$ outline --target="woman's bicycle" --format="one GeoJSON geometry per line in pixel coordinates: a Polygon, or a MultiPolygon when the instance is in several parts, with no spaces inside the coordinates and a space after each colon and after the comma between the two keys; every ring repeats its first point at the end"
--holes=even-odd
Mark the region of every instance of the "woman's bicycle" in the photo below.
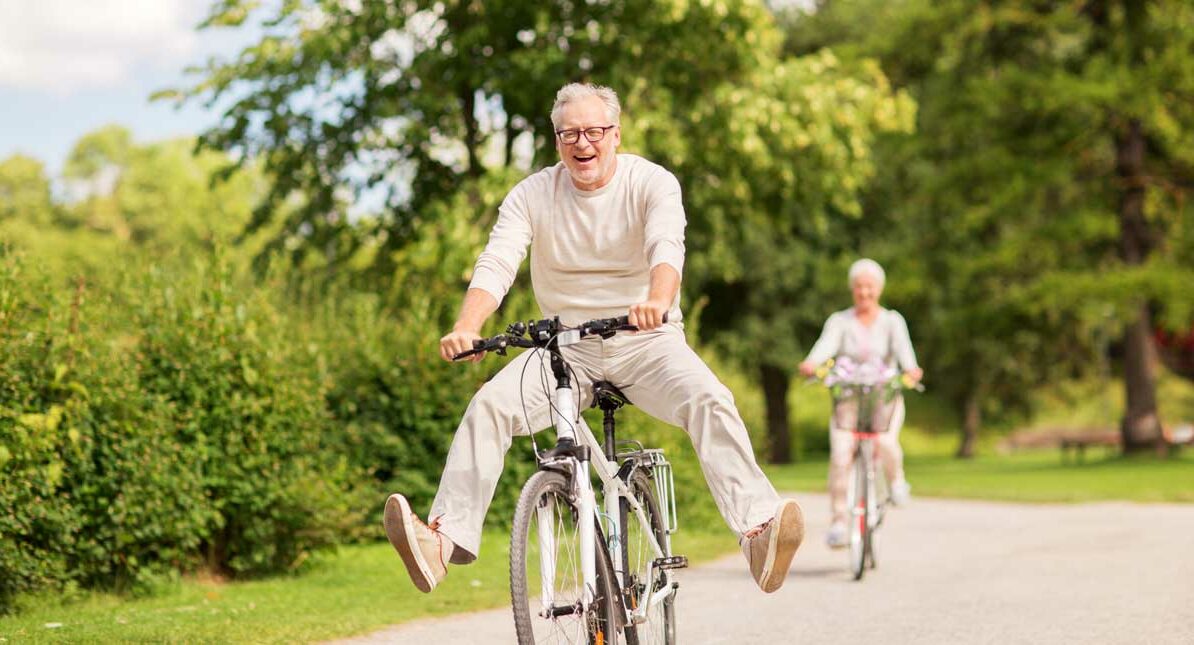
{"type": "Polygon", "coordinates": [[[855,445],[852,460],[852,470],[847,491],[847,507],[851,510],[848,525],[849,566],[855,580],[861,580],[867,568],[876,568],[876,532],[882,524],[890,495],[887,479],[879,470],[879,435],[888,430],[898,397],[903,389],[924,390],[919,383],[907,382],[892,368],[873,368],[867,365],[858,366],[844,360],[836,363],[830,361],[817,375],[833,394],[833,427],[851,431],[855,445]]]}
{"type": "Polygon", "coordinates": [[[593,404],[603,412],[604,442],[599,443],[580,416],[573,390],[573,374],[560,349],[592,337],[608,338],[621,331],[637,331],[624,317],[592,320],[575,327],[565,327],[557,318],[513,323],[503,334],[475,341],[473,350],[454,356],[459,359],[482,352],[505,354],[509,347],[533,349],[548,358],[555,386],[551,409],[558,442],[548,450],[534,448],[539,470],[525,482],[515,511],[510,550],[510,583],[518,644],[564,643],[650,645],[675,643],[675,602],[678,586],[670,572],[687,566],[687,557],[671,555],[670,535],[678,529],[672,472],[662,450],[645,448],[641,443],[615,439],[615,412],[631,402],[614,384],[603,381],[592,383],[593,404]],[[599,478],[603,505],[599,507],[590,472],[599,478]]]}

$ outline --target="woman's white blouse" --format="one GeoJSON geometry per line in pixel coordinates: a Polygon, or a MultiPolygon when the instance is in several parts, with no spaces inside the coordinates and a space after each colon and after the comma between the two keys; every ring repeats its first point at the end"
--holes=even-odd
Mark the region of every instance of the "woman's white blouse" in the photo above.
{"type": "Polygon", "coordinates": [[[853,307],[833,313],[828,319],[819,338],[805,360],[819,365],[830,358],[846,356],[857,362],[880,361],[888,365],[897,365],[903,371],[919,368],[905,319],[896,311],[883,308],[872,324],[868,327],[862,324],[855,315],[853,307]]]}

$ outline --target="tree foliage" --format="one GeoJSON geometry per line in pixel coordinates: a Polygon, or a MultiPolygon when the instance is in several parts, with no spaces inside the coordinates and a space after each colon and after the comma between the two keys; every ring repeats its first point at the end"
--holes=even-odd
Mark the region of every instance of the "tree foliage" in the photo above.
{"type": "MultiPolygon", "coordinates": [[[[892,207],[907,225],[897,229],[898,239],[884,245],[895,266],[893,285],[909,279],[908,293],[920,311],[909,312],[914,326],[923,330],[933,383],[953,397],[975,431],[982,411],[995,412],[1025,401],[1028,390],[1067,373],[1090,371],[1102,338],[1133,329],[1149,334],[1148,312],[1164,311],[1170,324],[1189,325],[1189,302],[1172,285],[1189,281],[1188,230],[1191,214],[1183,195],[1189,184],[1190,81],[1191,9],[1182,2],[920,2],[863,2],[827,2],[817,14],[795,19],[789,44],[793,51],[815,50],[843,39],[850,56],[877,56],[890,77],[913,93],[920,107],[916,135],[892,144],[870,201],[892,207]],[[1147,151],[1138,167],[1125,175],[1121,150],[1134,130],[1147,151]],[[868,17],[881,16],[887,28],[881,33],[853,31],[855,17],[865,27],[868,17]],[[1136,190],[1142,207],[1138,219],[1124,221],[1124,202],[1136,190]],[[1124,253],[1128,237],[1139,235],[1136,254],[1124,253]]],[[[1138,354],[1125,339],[1126,366],[1138,354]]]]}

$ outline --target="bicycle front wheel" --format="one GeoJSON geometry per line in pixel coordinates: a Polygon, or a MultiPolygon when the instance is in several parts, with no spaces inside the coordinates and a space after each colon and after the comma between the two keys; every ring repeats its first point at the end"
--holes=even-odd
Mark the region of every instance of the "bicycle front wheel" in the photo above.
{"type": "Polygon", "coordinates": [[[593,517],[582,518],[568,478],[559,472],[541,471],[530,478],[524,487],[516,507],[511,539],[510,562],[511,595],[518,645],[564,644],[611,645],[617,643],[617,603],[609,556],[603,545],[600,528],[596,526],[596,582],[593,589],[593,600],[586,611],[582,604],[584,585],[581,562],[580,522],[597,522],[593,517]]]}
{"type": "Polygon", "coordinates": [[[851,488],[848,502],[851,513],[849,531],[849,549],[850,569],[855,580],[859,580],[864,576],[869,539],[868,496],[869,489],[868,476],[868,456],[864,440],[860,442],[854,456],[851,488]]]}
{"type": "Polygon", "coordinates": [[[620,524],[622,528],[621,541],[621,569],[623,573],[623,594],[629,611],[636,611],[643,603],[647,604],[644,621],[626,626],[625,632],[628,645],[673,645],[675,641],[675,592],[667,587],[667,578],[663,570],[650,571],[650,565],[657,556],[648,535],[648,530],[664,551],[663,556],[671,556],[667,549],[666,523],[660,511],[653,484],[645,471],[640,469],[633,472],[628,485],[634,498],[642,508],[649,525],[644,526],[625,499],[621,500],[620,524]]]}

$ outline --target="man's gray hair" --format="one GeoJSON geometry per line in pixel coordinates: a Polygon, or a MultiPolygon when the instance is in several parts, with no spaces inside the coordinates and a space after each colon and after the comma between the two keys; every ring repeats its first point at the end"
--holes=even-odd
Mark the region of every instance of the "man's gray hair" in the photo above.
{"type": "Polygon", "coordinates": [[[608,87],[585,83],[571,83],[562,87],[557,93],[555,102],[551,111],[551,119],[554,128],[559,128],[559,119],[566,104],[595,95],[605,104],[607,115],[610,120],[610,125],[619,125],[621,108],[618,96],[614,90],[608,87]]]}
{"type": "Polygon", "coordinates": [[[863,258],[853,263],[848,272],[848,284],[852,288],[857,277],[863,274],[869,274],[875,278],[878,287],[881,291],[885,284],[885,273],[882,267],[874,260],[867,258],[863,258]]]}

